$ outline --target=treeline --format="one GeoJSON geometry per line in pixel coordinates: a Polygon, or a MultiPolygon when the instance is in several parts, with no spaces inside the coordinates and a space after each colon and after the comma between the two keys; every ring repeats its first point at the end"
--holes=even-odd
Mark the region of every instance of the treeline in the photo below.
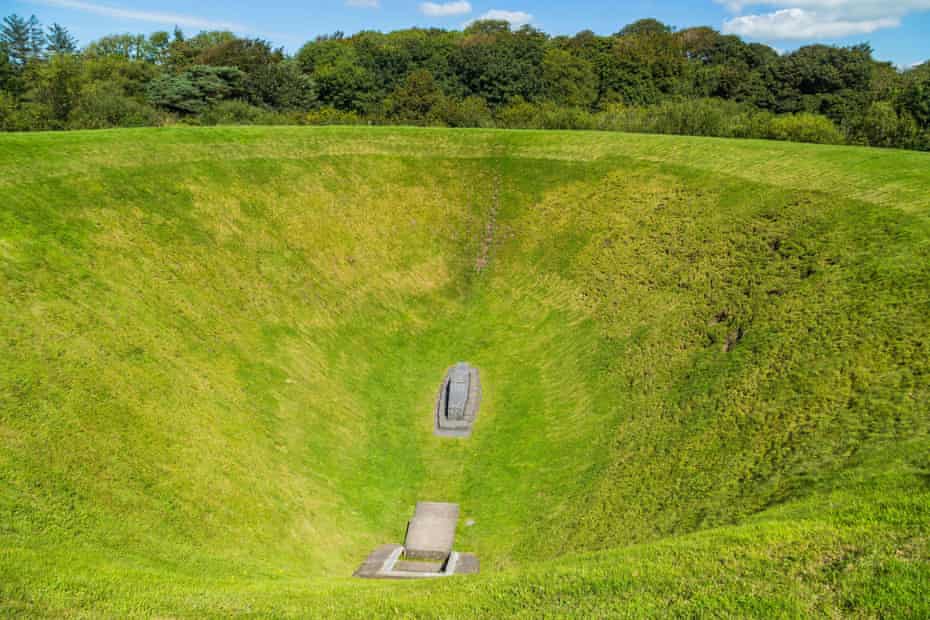
{"type": "Polygon", "coordinates": [[[143,35],[110,35],[80,48],[66,28],[56,23],[45,29],[34,19],[11,15],[0,26],[0,128],[7,130],[44,130],[185,124],[407,124],[472,127],[596,129],[857,144],[930,150],[930,62],[905,71],[874,59],[867,44],[845,48],[815,45],[787,54],[703,27],[677,31],[653,19],[640,20],[607,37],[586,31],[573,36],[550,36],[527,25],[514,31],[505,21],[479,21],[460,31],[424,29],[322,36],[306,44],[292,57],[262,39],[241,38],[229,32],[207,31],[187,38],[180,29],[143,35]]]}

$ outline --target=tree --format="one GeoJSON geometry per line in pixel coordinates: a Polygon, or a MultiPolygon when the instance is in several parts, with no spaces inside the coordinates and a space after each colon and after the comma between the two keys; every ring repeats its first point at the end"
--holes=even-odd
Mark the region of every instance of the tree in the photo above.
{"type": "Polygon", "coordinates": [[[64,26],[54,22],[49,28],[46,36],[47,46],[47,50],[50,54],[69,53],[75,53],[77,50],[77,41],[64,26]]]}
{"type": "Polygon", "coordinates": [[[465,94],[483,98],[492,106],[499,106],[518,98],[534,102],[542,97],[543,87],[542,67],[548,36],[526,25],[515,32],[497,22],[484,21],[475,23],[466,30],[466,35],[457,43],[450,60],[451,65],[465,89],[465,94]]]}
{"type": "Polygon", "coordinates": [[[909,113],[924,130],[930,128],[930,60],[917,67],[913,68],[905,73],[905,85],[900,98],[901,107],[909,113]]]}
{"type": "Polygon", "coordinates": [[[6,42],[0,41],[0,91],[6,91],[8,92],[13,90],[15,75],[15,68],[11,62],[6,42]]]}
{"type": "Polygon", "coordinates": [[[320,103],[343,111],[368,112],[383,98],[374,72],[371,67],[364,64],[351,40],[338,38],[319,39],[304,46],[297,54],[296,61],[305,73],[309,74],[316,86],[320,103]]]}
{"type": "Polygon", "coordinates": [[[195,64],[203,65],[235,67],[247,73],[251,73],[260,67],[281,62],[284,58],[283,49],[273,50],[268,42],[261,39],[232,38],[202,49],[195,58],[195,64]]]}
{"type": "Polygon", "coordinates": [[[3,24],[0,28],[0,41],[5,45],[9,57],[13,64],[20,67],[25,66],[29,61],[40,58],[44,51],[45,36],[41,26],[33,14],[28,20],[14,14],[3,18],[3,24]]]}
{"type": "Polygon", "coordinates": [[[576,107],[590,107],[596,99],[598,92],[597,76],[591,63],[566,51],[558,49],[548,49],[543,60],[543,79],[545,95],[550,100],[560,105],[576,107]]]}
{"type": "Polygon", "coordinates": [[[152,126],[158,122],[158,115],[154,109],[125,95],[117,84],[110,82],[94,82],[84,86],[80,94],[79,103],[69,117],[69,128],[91,129],[118,127],[152,126]]]}
{"type": "Polygon", "coordinates": [[[175,29],[175,36],[168,49],[167,58],[167,63],[179,69],[184,69],[197,64],[197,58],[203,51],[229,41],[236,39],[236,35],[228,31],[204,31],[191,38],[185,38],[183,34],[179,29],[175,29]]]}
{"type": "Polygon", "coordinates": [[[30,94],[31,99],[44,105],[51,111],[51,119],[55,122],[57,128],[63,128],[67,122],[71,111],[77,104],[82,82],[82,69],[80,57],[70,54],[55,54],[45,62],[36,65],[34,87],[30,94]]]}
{"type": "Polygon", "coordinates": [[[429,120],[434,110],[442,101],[443,95],[435,82],[433,75],[425,69],[420,69],[409,74],[403,84],[394,91],[390,98],[388,106],[390,117],[404,121],[422,123],[429,120]]]}
{"type": "Polygon", "coordinates": [[[871,146],[889,147],[900,146],[910,146],[916,139],[919,132],[917,125],[912,117],[906,112],[902,115],[897,114],[891,102],[874,102],[865,115],[862,122],[862,132],[871,146]]]}
{"type": "Polygon", "coordinates": [[[146,47],[146,60],[154,64],[163,64],[167,61],[169,50],[171,43],[171,35],[166,31],[157,31],[149,35],[146,47]]]}
{"type": "Polygon", "coordinates": [[[658,35],[664,35],[673,33],[673,28],[653,18],[641,19],[622,28],[615,36],[658,35]]]}
{"type": "Polygon", "coordinates": [[[670,95],[690,95],[685,88],[687,60],[682,48],[682,42],[672,34],[668,27],[652,24],[653,20],[643,20],[627,27],[613,40],[610,52],[603,60],[603,88],[608,99],[618,99],[626,103],[639,105],[656,103],[670,95]]]}
{"type": "Polygon", "coordinates": [[[146,59],[146,38],[144,34],[125,34],[108,35],[90,43],[84,51],[89,56],[116,56],[139,61],[146,59]]]}
{"type": "Polygon", "coordinates": [[[488,35],[493,36],[511,32],[510,22],[502,20],[489,20],[477,20],[466,27],[464,31],[465,35],[488,35]]]}
{"type": "Polygon", "coordinates": [[[317,100],[317,88],[312,78],[301,72],[299,67],[293,60],[284,62],[264,65],[254,70],[246,76],[245,89],[251,102],[257,105],[264,105],[277,110],[285,111],[310,109],[317,100]]]}
{"type": "Polygon", "coordinates": [[[237,97],[242,94],[243,73],[239,69],[232,67],[215,67],[196,65],[177,75],[163,75],[150,82],[147,91],[147,99],[153,105],[182,113],[200,113],[210,106],[224,99],[237,97]]]}
{"type": "Polygon", "coordinates": [[[820,45],[804,46],[793,53],[781,57],[766,68],[766,78],[768,86],[773,95],[776,112],[807,112],[826,115],[836,122],[844,123],[861,113],[868,105],[874,62],[871,56],[871,49],[866,45],[843,48],[820,45]]]}

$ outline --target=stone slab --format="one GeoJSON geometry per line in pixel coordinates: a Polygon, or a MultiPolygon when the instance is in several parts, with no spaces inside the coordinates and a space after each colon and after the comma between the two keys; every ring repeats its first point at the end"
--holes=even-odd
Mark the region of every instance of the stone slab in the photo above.
{"type": "Polygon", "coordinates": [[[418,502],[414,515],[408,524],[405,542],[405,552],[407,557],[413,559],[435,560],[444,561],[452,551],[459,512],[458,504],[434,502],[418,502]]]}
{"type": "Polygon", "coordinates": [[[441,437],[462,438],[467,438],[471,436],[473,425],[477,415],[481,400],[481,393],[480,378],[478,369],[464,362],[460,362],[448,370],[441,384],[434,411],[434,434],[441,437]],[[447,407],[447,390],[454,375],[463,370],[468,372],[468,392],[463,419],[449,419],[444,414],[447,407]]]}
{"type": "Polygon", "coordinates": [[[461,553],[457,553],[457,561],[455,567],[454,574],[475,574],[479,573],[480,567],[480,562],[476,555],[472,553],[461,553]]]}
{"type": "Polygon", "coordinates": [[[372,551],[363,563],[355,572],[352,576],[366,578],[378,578],[393,555],[399,555],[403,550],[402,545],[390,544],[378,546],[374,551],[372,551]]]}
{"type": "Polygon", "coordinates": [[[399,560],[394,565],[392,570],[396,571],[420,573],[440,573],[443,569],[443,562],[416,561],[410,560],[399,560]]]}
{"type": "Polygon", "coordinates": [[[455,503],[421,501],[416,503],[414,514],[414,518],[420,517],[427,518],[449,519],[458,520],[460,512],[459,505],[455,503]]]}

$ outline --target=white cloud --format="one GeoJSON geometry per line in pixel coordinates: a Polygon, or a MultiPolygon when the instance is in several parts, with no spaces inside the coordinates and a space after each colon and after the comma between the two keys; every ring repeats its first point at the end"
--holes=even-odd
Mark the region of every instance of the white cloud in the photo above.
{"type": "Polygon", "coordinates": [[[724,32],[765,40],[834,38],[871,33],[881,29],[898,27],[905,16],[911,13],[930,10],[930,0],[714,0],[736,13],[741,13],[749,7],[774,7],[774,11],[770,12],[741,15],[725,20],[723,26],[724,32]]]}
{"type": "Polygon", "coordinates": [[[499,10],[496,9],[488,11],[473,21],[490,20],[505,21],[510,23],[514,27],[518,27],[529,24],[533,22],[533,15],[520,11],[499,10]]]}
{"type": "Polygon", "coordinates": [[[471,13],[472,7],[469,1],[461,0],[443,3],[427,2],[420,4],[420,11],[425,15],[431,17],[442,17],[464,15],[471,13]]]}
{"type": "Polygon", "coordinates": [[[901,15],[910,12],[924,10],[930,10],[930,0],[716,0],[719,4],[723,4],[736,13],[752,6],[770,6],[778,8],[800,8],[812,11],[839,13],[852,18],[872,18],[879,16],[901,15]]]}
{"type": "Polygon", "coordinates": [[[880,29],[900,26],[900,17],[885,17],[873,19],[847,19],[834,15],[817,13],[798,8],[779,10],[769,14],[740,16],[724,21],[723,30],[724,34],[735,34],[754,39],[773,40],[840,38],[852,35],[868,34],[880,29]]]}
{"type": "Polygon", "coordinates": [[[345,5],[349,7],[358,8],[380,8],[380,0],[345,0],[345,5]]]}
{"type": "Polygon", "coordinates": [[[211,30],[222,30],[243,31],[247,29],[243,26],[233,22],[214,20],[191,15],[129,9],[77,0],[36,0],[35,3],[49,6],[76,10],[102,16],[120,19],[125,19],[211,30]]]}

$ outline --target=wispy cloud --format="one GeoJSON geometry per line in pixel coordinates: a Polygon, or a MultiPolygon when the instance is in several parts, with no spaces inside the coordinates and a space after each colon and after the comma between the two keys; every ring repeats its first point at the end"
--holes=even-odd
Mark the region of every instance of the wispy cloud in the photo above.
{"type": "Polygon", "coordinates": [[[349,7],[356,8],[369,8],[374,9],[380,7],[380,0],[345,0],[345,5],[349,7]]]}
{"type": "Polygon", "coordinates": [[[444,17],[471,14],[472,6],[468,1],[462,0],[444,3],[426,2],[420,4],[420,11],[425,15],[431,17],[444,17]]]}
{"type": "Polygon", "coordinates": [[[111,18],[141,21],[169,25],[175,25],[198,29],[243,31],[247,29],[243,25],[233,22],[211,19],[192,15],[130,9],[78,0],[30,0],[36,4],[75,10],[111,18]]]}

